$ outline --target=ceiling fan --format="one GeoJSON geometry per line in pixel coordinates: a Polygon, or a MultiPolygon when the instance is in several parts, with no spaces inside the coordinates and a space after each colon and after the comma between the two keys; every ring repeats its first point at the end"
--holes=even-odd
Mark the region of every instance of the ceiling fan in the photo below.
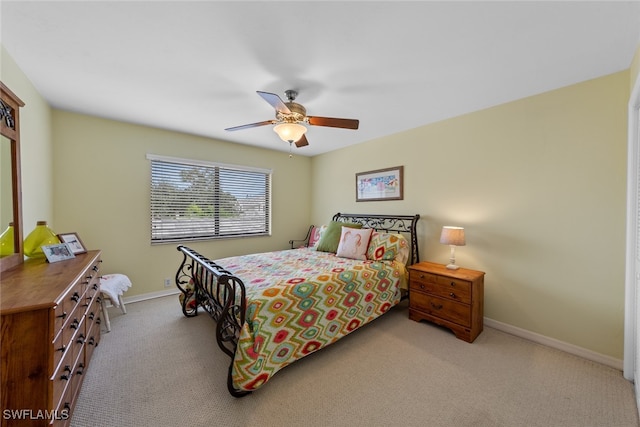
{"type": "Polygon", "coordinates": [[[284,92],[289,102],[284,102],[277,94],[260,91],[256,92],[276,110],[275,119],[228,128],[224,129],[228,131],[233,131],[272,124],[276,125],[273,129],[284,142],[294,143],[298,147],[302,147],[309,144],[305,134],[307,128],[299,123],[304,123],[309,125],[331,127],[349,129],[358,129],[359,124],[359,120],[353,119],[335,118],[312,116],[306,116],[306,110],[301,104],[294,102],[298,94],[296,90],[287,90],[284,92]]]}

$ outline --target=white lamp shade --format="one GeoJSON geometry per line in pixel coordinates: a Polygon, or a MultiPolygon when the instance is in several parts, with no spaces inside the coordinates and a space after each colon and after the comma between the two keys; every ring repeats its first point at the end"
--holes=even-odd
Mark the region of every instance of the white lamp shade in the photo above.
{"type": "Polygon", "coordinates": [[[291,143],[298,141],[307,131],[306,127],[296,123],[283,123],[276,125],[273,129],[283,141],[291,143]]]}
{"type": "Polygon", "coordinates": [[[443,244],[458,246],[462,246],[466,245],[465,236],[463,227],[447,226],[442,227],[442,231],[440,239],[440,243],[443,244]]]}

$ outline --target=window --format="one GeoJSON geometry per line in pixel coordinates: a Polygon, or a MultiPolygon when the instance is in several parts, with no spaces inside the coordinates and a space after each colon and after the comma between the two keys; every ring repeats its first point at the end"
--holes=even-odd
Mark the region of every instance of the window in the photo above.
{"type": "Polygon", "coordinates": [[[158,243],[266,235],[270,235],[270,204],[271,170],[159,156],[148,154],[147,157],[151,162],[151,243],[158,243]]]}

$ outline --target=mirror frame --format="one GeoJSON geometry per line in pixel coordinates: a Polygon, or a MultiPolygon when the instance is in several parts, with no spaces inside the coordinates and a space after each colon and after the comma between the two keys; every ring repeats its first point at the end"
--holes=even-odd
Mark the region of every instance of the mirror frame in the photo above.
{"type": "Polygon", "coordinates": [[[4,83],[0,82],[0,86],[1,98],[3,105],[0,105],[0,133],[11,141],[12,179],[13,213],[14,235],[14,254],[0,258],[0,273],[21,264],[24,262],[23,247],[22,206],[21,173],[20,146],[19,109],[25,105],[4,83]]]}

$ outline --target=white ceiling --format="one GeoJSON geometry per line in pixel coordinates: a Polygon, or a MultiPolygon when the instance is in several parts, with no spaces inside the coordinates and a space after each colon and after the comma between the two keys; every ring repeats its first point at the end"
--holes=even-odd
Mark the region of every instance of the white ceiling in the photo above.
{"type": "Polygon", "coordinates": [[[55,108],[283,151],[290,149],[268,126],[228,133],[225,128],[274,118],[274,109],[256,94],[256,90],[278,93],[283,99],[286,88],[299,90],[297,101],[305,106],[309,115],[360,119],[359,131],[311,126],[306,134],[311,145],[295,150],[295,154],[312,156],[484,108],[627,69],[640,40],[640,1],[566,2],[513,2],[349,1],[335,2],[105,1],[1,1],[1,43],[46,100],[55,108]]]}

